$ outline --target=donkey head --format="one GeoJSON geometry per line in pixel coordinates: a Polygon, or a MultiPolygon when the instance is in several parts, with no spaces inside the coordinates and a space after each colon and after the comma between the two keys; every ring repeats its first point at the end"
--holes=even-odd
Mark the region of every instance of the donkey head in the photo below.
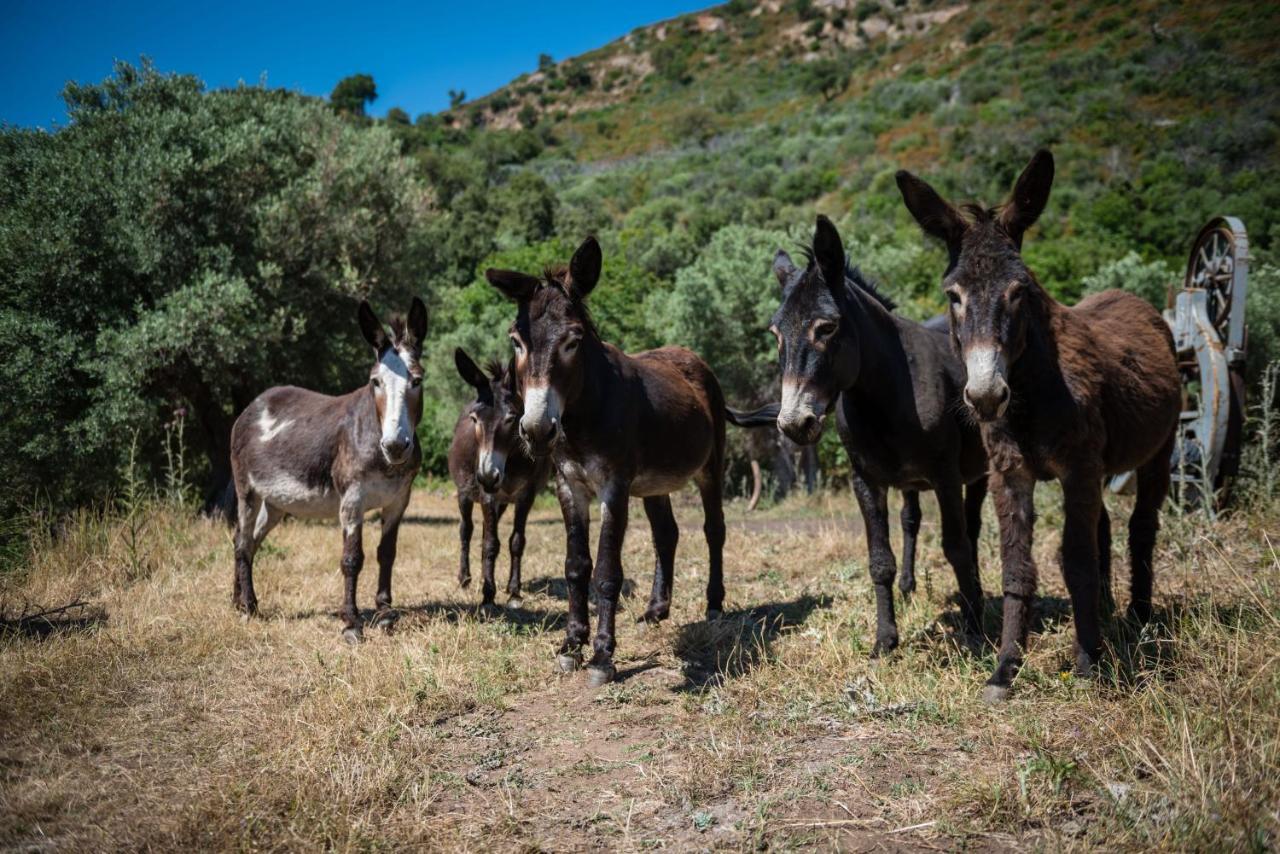
{"type": "Polygon", "coordinates": [[[855,383],[861,366],[855,326],[849,322],[850,312],[858,310],[847,297],[845,253],[837,230],[826,216],[818,216],[809,264],[803,270],[795,266],[787,252],[778,250],[772,267],[782,289],[782,302],[768,329],[777,339],[782,376],[782,401],[777,423],[781,431],[798,444],[811,444],[819,439],[828,409],[841,392],[855,383]]]}
{"type": "Polygon", "coordinates": [[[524,411],[519,423],[520,433],[532,455],[545,456],[562,436],[564,415],[582,393],[588,355],[600,343],[585,304],[585,299],[598,282],[602,265],[601,249],[594,237],[588,237],[575,252],[567,269],[549,271],[543,279],[518,272],[488,269],[485,276],[493,286],[518,304],[517,316],[509,331],[513,347],[515,370],[523,397],[524,411]]]}
{"type": "Polygon", "coordinates": [[[507,366],[496,362],[490,363],[488,374],[481,370],[460,347],[455,352],[455,362],[459,373],[465,381],[476,389],[477,398],[468,408],[467,413],[474,430],[478,450],[476,462],[476,480],[486,492],[493,493],[500,487],[505,476],[506,464],[510,454],[519,452],[518,422],[522,412],[522,404],[515,383],[514,372],[507,366]]]}
{"type": "Polygon", "coordinates": [[[1037,152],[1017,180],[1007,204],[993,210],[966,204],[962,212],[941,198],[926,182],[902,170],[895,176],[907,207],[926,232],[945,241],[951,259],[942,281],[948,300],[953,344],[966,364],[968,378],[963,397],[980,421],[991,421],[1003,416],[1010,402],[1009,369],[1025,349],[1027,326],[1044,293],[1019,254],[1023,235],[1046,207],[1054,174],[1053,157],[1046,149],[1037,152]]]}
{"type": "Polygon", "coordinates": [[[367,302],[361,301],[358,316],[362,334],[375,351],[377,360],[371,369],[369,382],[380,427],[380,451],[391,466],[403,463],[409,458],[415,446],[417,426],[422,416],[421,380],[423,372],[420,362],[423,342],[427,327],[427,310],[422,301],[414,296],[407,319],[397,316],[392,319],[390,335],[367,302]]]}

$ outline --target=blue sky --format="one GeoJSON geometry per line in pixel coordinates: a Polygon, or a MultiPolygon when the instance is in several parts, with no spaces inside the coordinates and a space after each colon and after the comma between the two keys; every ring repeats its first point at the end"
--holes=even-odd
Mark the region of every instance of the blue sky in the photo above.
{"type": "Polygon", "coordinates": [[[710,5],[709,0],[645,0],[641,2],[561,2],[366,3],[323,0],[307,3],[236,2],[217,4],[170,2],[66,2],[62,0],[0,0],[0,123],[48,127],[66,122],[60,91],[68,80],[97,82],[109,74],[115,58],[136,62],[142,54],[151,57],[160,70],[193,73],[211,87],[230,86],[242,81],[324,95],[345,75],[364,71],[374,76],[379,95],[370,112],[379,116],[394,105],[414,115],[447,107],[447,90],[457,87],[476,97],[535,67],[539,53],[547,52],[559,60],[604,44],[640,26],[710,5]]]}

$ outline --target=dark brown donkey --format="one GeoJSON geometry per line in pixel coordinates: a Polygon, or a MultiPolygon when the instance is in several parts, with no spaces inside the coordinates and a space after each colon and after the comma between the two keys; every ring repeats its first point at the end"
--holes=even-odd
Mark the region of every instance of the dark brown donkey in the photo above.
{"type": "Polygon", "coordinates": [[[487,280],[519,305],[510,333],[524,404],[520,432],[534,456],[552,455],[567,535],[566,577],[569,599],[567,634],[558,656],[561,669],[572,670],[581,664],[581,646],[588,640],[588,583],[593,583],[598,603],[598,628],[587,680],[597,686],[614,678],[615,615],[623,578],[621,554],[631,496],[641,497],[651,525],[657,554],[651,600],[642,619],[655,622],[668,617],[678,532],[669,496],[692,478],[701,492],[709,554],[709,576],[706,593],[708,619],[718,617],[723,603],[722,553],[725,536],[722,501],[726,417],[748,426],[771,423],[777,412],[766,408],[746,417],[727,412],[719,385],[709,366],[687,349],[670,346],[629,356],[599,338],[584,302],[600,278],[602,255],[596,239],[588,238],[576,251],[567,269],[550,271],[542,278],[516,272],[488,269],[487,280]],[[589,543],[590,502],[595,495],[601,499],[601,529],[594,573],[589,543]]]}
{"type": "Polygon", "coordinates": [[[460,528],[461,552],[458,581],[464,589],[471,582],[469,552],[473,529],[472,512],[475,502],[482,504],[482,605],[493,606],[496,592],[494,573],[499,549],[498,524],[508,504],[514,503],[514,525],[509,541],[511,565],[507,588],[509,607],[520,608],[521,565],[525,544],[525,525],[534,500],[546,485],[552,467],[548,457],[533,459],[527,456],[519,436],[518,423],[523,411],[516,385],[513,366],[491,362],[487,376],[460,347],[455,352],[456,367],[465,381],[476,389],[477,398],[463,410],[456,425],[448,460],[449,469],[455,484],[461,520],[460,528]]]}
{"type": "Polygon", "coordinates": [[[826,415],[835,408],[839,434],[851,461],[853,487],[864,521],[877,603],[877,633],[872,655],[888,652],[899,644],[892,590],[896,562],[890,545],[887,493],[890,486],[904,490],[903,521],[905,564],[912,564],[920,515],[917,491],[934,490],[941,511],[943,551],[957,576],[966,641],[971,645],[981,636],[982,591],[979,583],[975,548],[985,487],[986,462],[979,433],[959,411],[965,370],[952,353],[946,332],[905,319],[892,312],[893,305],[848,264],[839,234],[828,218],[819,216],[807,266],[800,270],[783,250],[776,254],[773,269],[782,287],[782,302],[769,327],[777,339],[782,376],[782,403],[777,425],[794,441],[805,444],[818,441],[826,415]]]}
{"type": "Polygon", "coordinates": [[[375,624],[390,628],[397,616],[391,608],[391,576],[399,527],[422,456],[415,432],[422,413],[420,356],[427,325],[426,306],[415,296],[407,320],[394,317],[390,336],[365,301],[359,305],[359,327],[377,355],[367,384],[345,396],[333,397],[294,387],[275,387],[261,394],[238,418],[232,430],[232,471],[238,502],[233,603],[249,617],[258,610],[252,576],[254,554],[269,531],[286,515],[308,518],[339,518],[343,535],[341,566],[346,588],[342,612],[344,638],[353,643],[362,640],[362,620],[356,605],[356,585],[363,562],[362,526],[366,511],[381,510],[382,532],[377,551],[379,571],[375,624]]]}
{"type": "Polygon", "coordinates": [[[983,694],[990,702],[1005,698],[1020,666],[1027,641],[1029,610],[1038,582],[1031,551],[1034,517],[1033,494],[1037,480],[1059,479],[1063,489],[1065,518],[1061,554],[1062,569],[1072,602],[1076,635],[1075,671],[1091,676],[1101,652],[1100,608],[1110,608],[1110,523],[1102,501],[1103,476],[1137,469],[1137,495],[1129,526],[1132,616],[1143,622],[1151,616],[1152,558],[1160,507],[1169,489],[1171,451],[1180,407],[1180,385],[1171,332],[1154,308],[1134,295],[1113,291],[1092,295],[1071,309],[1055,301],[1039,284],[1020,256],[1021,239],[1047,204],[1054,173],[1052,155],[1038,151],[1016,182],[1009,202],[996,209],[967,205],[961,211],[944,201],[928,184],[904,171],[896,176],[906,205],[927,233],[945,240],[951,258],[942,282],[949,301],[953,344],[968,368],[964,399],[979,422],[990,460],[991,487],[1000,523],[1004,594],[1004,623],[998,664],[983,694]]]}

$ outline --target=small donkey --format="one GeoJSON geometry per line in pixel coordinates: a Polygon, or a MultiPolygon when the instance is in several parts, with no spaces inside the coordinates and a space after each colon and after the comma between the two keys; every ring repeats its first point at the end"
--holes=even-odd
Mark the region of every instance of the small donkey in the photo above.
{"type": "Polygon", "coordinates": [[[470,582],[470,543],[473,530],[472,509],[478,500],[482,511],[482,540],[483,606],[493,606],[496,592],[494,573],[499,549],[498,524],[508,504],[515,503],[513,529],[509,542],[511,565],[507,588],[509,608],[520,608],[521,562],[525,544],[525,525],[534,500],[547,484],[551,469],[550,457],[531,459],[525,454],[517,429],[523,410],[512,365],[492,362],[486,375],[461,348],[455,349],[455,360],[460,376],[477,391],[477,399],[465,408],[457,421],[448,459],[450,473],[456,486],[460,517],[461,554],[458,581],[464,589],[470,582]]]}
{"type": "Polygon", "coordinates": [[[356,606],[356,584],[363,562],[362,528],[365,511],[379,509],[382,515],[382,536],[378,547],[379,577],[374,624],[390,629],[398,615],[392,610],[391,577],[399,526],[422,457],[415,431],[422,414],[420,353],[427,326],[427,307],[415,296],[407,318],[393,317],[389,335],[366,301],[360,304],[358,318],[362,333],[377,355],[368,384],[341,397],[332,397],[296,387],[275,387],[258,396],[238,418],[232,430],[231,464],[238,503],[233,604],[249,618],[258,611],[252,576],[253,556],[268,533],[286,514],[304,518],[339,518],[343,534],[342,571],[344,576],[343,637],[352,644],[363,640],[361,616],[356,606]]]}

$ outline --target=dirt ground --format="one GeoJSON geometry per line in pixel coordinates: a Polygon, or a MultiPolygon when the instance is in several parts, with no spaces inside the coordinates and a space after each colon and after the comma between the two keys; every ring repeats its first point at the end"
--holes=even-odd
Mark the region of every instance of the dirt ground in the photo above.
{"type": "MultiPolygon", "coordinates": [[[[623,558],[627,576],[618,642],[618,682],[597,690],[554,668],[564,615],[563,534],[557,509],[540,504],[529,525],[523,605],[489,614],[478,609],[479,529],[473,543],[473,587],[458,589],[456,507],[449,495],[419,490],[401,534],[394,595],[403,616],[391,635],[370,629],[362,647],[344,645],[335,613],[341,596],[337,526],[286,522],[272,534],[255,567],[262,618],[243,623],[230,608],[232,561],[228,531],[159,505],[132,522],[85,515],[36,552],[28,569],[2,578],[7,630],[0,639],[0,843],[13,850],[178,848],[528,850],[834,848],[844,850],[1200,847],[1274,845],[1277,824],[1278,578],[1265,515],[1213,525],[1168,519],[1157,578],[1157,620],[1145,630],[1111,626],[1112,664],[1100,680],[1082,683],[1069,677],[1070,619],[1054,555],[1059,517],[1048,497],[1037,543],[1044,598],[1028,664],[1008,704],[988,708],[978,698],[993,657],[964,653],[952,640],[954,581],[942,558],[931,500],[922,532],[919,593],[898,609],[904,648],[885,662],[868,661],[874,614],[859,521],[848,495],[821,496],[750,514],[730,505],[724,619],[703,621],[706,550],[697,500],[682,495],[673,618],[657,629],[640,625],[654,563],[644,514],[634,512],[623,558]],[[32,613],[71,601],[84,606],[35,620],[32,613]]],[[[996,542],[989,511],[981,549],[989,635],[998,632],[996,542]]],[[[372,607],[377,522],[367,530],[361,605],[372,607]]],[[[1124,578],[1121,500],[1115,505],[1118,580],[1124,578]]],[[[502,591],[507,569],[505,519],[497,577],[502,591]]]]}

